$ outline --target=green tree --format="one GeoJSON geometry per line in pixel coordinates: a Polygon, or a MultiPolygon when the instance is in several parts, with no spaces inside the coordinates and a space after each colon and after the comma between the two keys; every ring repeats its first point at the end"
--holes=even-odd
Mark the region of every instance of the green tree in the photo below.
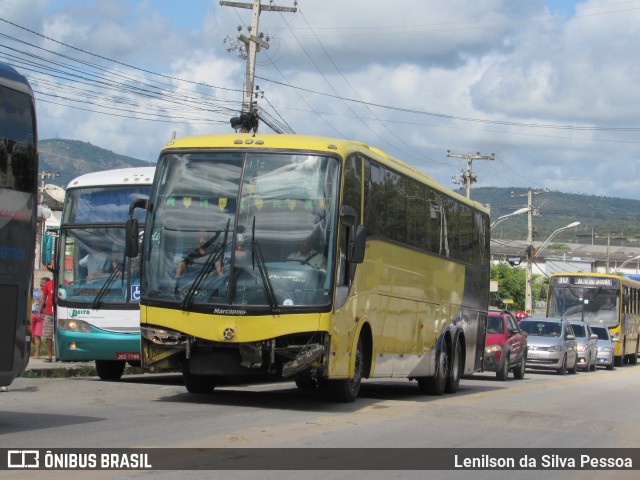
{"type": "MultiPolygon", "coordinates": [[[[526,270],[523,268],[515,268],[505,263],[504,264],[494,265],[491,266],[491,280],[498,281],[498,291],[494,298],[495,306],[502,307],[507,307],[512,311],[524,311],[526,300],[526,270]],[[512,300],[514,304],[505,305],[503,300],[512,300]]],[[[532,301],[541,300],[547,300],[541,293],[544,291],[544,277],[537,275],[532,275],[532,301]]]]}
{"type": "Polygon", "coordinates": [[[505,307],[504,300],[512,300],[514,303],[508,306],[511,311],[524,310],[525,306],[526,282],[526,272],[524,269],[514,268],[506,264],[491,265],[491,279],[498,282],[498,291],[495,297],[496,306],[501,307],[505,307]]]}

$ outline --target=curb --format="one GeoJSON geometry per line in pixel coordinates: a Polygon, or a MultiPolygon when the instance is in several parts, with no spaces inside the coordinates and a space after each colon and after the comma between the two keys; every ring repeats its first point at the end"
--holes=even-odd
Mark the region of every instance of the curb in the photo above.
{"type": "MultiPolygon", "coordinates": [[[[93,362],[85,365],[73,365],[67,366],[61,365],[48,368],[28,368],[21,377],[26,378],[57,378],[80,377],[98,377],[97,371],[93,362]]],[[[122,375],[127,375],[142,374],[143,372],[142,368],[130,367],[126,367],[122,375]]]]}

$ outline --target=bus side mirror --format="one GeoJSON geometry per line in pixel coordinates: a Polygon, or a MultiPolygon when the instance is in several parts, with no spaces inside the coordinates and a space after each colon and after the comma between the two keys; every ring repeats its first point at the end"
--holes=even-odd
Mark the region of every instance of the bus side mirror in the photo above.
{"type": "Polygon", "coordinates": [[[53,254],[53,246],[54,240],[51,235],[45,235],[42,237],[41,248],[41,265],[50,265],[52,260],[53,254]]]}
{"type": "Polygon", "coordinates": [[[350,263],[357,264],[362,263],[364,260],[366,244],[366,227],[363,225],[352,225],[349,230],[349,243],[347,259],[350,263]]]}
{"type": "Polygon", "coordinates": [[[126,223],[125,238],[125,257],[133,258],[137,257],[139,253],[139,224],[138,220],[133,218],[135,208],[142,208],[147,209],[148,205],[147,199],[143,198],[139,198],[131,202],[129,209],[129,218],[126,223]]]}
{"type": "Polygon", "coordinates": [[[129,218],[126,223],[125,236],[125,255],[130,258],[134,258],[138,256],[139,252],[139,223],[137,219],[129,218]]]}
{"type": "Polygon", "coordinates": [[[59,228],[50,228],[52,229],[47,229],[42,237],[41,243],[40,256],[40,264],[47,266],[48,271],[55,272],[55,265],[53,269],[49,266],[54,260],[55,262],[54,254],[56,242],[59,234],[59,228]]]}

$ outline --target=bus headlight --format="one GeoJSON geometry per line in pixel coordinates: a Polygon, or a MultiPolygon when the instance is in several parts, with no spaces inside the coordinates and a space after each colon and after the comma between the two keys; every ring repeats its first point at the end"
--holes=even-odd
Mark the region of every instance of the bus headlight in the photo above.
{"type": "Polygon", "coordinates": [[[59,328],[66,330],[85,333],[91,333],[91,328],[90,324],[82,320],[70,320],[58,319],[57,324],[59,328]]]}
{"type": "Polygon", "coordinates": [[[176,331],[165,329],[150,327],[141,327],[141,335],[146,339],[153,343],[160,345],[174,345],[185,344],[187,340],[187,336],[184,334],[176,331]]]}

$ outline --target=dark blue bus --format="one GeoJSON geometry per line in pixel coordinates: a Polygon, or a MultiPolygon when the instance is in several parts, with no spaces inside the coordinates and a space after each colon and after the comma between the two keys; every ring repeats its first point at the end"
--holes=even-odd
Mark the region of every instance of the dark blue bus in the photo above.
{"type": "Polygon", "coordinates": [[[38,162],[36,116],[34,96],[27,79],[10,66],[0,63],[0,304],[2,311],[0,315],[0,387],[5,387],[23,373],[28,363],[30,352],[30,324],[36,229],[38,162]]]}

